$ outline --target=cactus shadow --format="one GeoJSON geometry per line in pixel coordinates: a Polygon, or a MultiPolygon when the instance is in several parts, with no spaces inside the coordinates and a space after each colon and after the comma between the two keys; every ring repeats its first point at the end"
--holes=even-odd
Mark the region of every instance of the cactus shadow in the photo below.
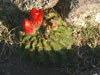
{"type": "Polygon", "coordinates": [[[78,68],[78,65],[82,66],[83,68],[85,65],[86,69],[88,66],[88,68],[92,67],[92,64],[97,64],[97,62],[99,66],[100,64],[99,65],[100,49],[99,51],[100,47],[98,46],[95,48],[94,49],[89,47],[86,45],[87,46],[77,47],[73,47],[73,48],[68,50],[68,49],[65,48],[58,51],[53,50],[49,51],[44,50],[40,51],[36,50],[31,52],[27,50],[26,52],[25,50],[25,58],[32,62],[34,63],[32,64],[38,65],[42,65],[49,66],[47,65],[58,66],[64,66],[62,67],[66,66],[66,67],[74,69],[74,70],[78,68]],[[87,64],[84,64],[85,62],[89,62],[91,64],[85,63],[87,64]],[[96,59],[96,61],[93,61],[93,59],[96,59]],[[83,66],[81,65],[83,64],[83,66]]]}

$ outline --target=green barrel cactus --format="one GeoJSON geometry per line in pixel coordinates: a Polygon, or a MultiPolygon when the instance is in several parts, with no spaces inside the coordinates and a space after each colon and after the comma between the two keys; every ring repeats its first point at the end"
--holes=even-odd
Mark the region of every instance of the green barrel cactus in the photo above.
{"type": "Polygon", "coordinates": [[[62,50],[65,49],[70,49],[73,44],[72,35],[72,29],[68,27],[67,28],[67,24],[66,22],[62,20],[62,18],[58,16],[58,14],[53,12],[49,12],[45,11],[44,14],[42,23],[38,29],[36,30],[34,34],[29,34],[23,33],[21,36],[21,44],[22,48],[25,48],[22,50],[25,50],[27,55],[27,51],[31,53],[28,55],[32,56],[30,57],[35,60],[36,63],[36,59],[38,62],[38,60],[43,63],[49,63],[47,62],[52,61],[52,63],[57,63],[60,58],[63,59],[61,58],[62,56],[64,60],[66,55],[65,51],[62,50]]]}
{"type": "Polygon", "coordinates": [[[22,44],[23,47],[24,45],[24,48],[30,50],[28,51],[33,51],[37,49],[39,51],[40,51],[44,50],[49,51],[53,50],[58,51],[65,48],[71,48],[72,43],[73,45],[72,36],[72,30],[71,28],[67,28],[67,25],[65,21],[64,21],[60,18],[59,18],[57,14],[53,12],[49,12],[51,13],[46,13],[44,17],[43,16],[43,21],[40,28],[37,30],[36,30],[35,34],[27,35],[29,34],[23,34],[21,38],[22,44]]]}

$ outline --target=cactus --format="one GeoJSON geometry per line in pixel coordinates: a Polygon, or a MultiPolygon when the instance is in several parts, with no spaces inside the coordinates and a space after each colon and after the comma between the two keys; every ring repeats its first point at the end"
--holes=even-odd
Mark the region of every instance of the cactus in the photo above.
{"type": "MultiPolygon", "coordinates": [[[[24,49],[24,50],[28,51],[27,50],[32,52],[37,51],[38,51],[40,59],[41,62],[44,62],[46,57],[45,58],[45,53],[47,57],[47,54],[50,59],[48,59],[48,61],[52,61],[52,63],[56,63],[57,61],[56,57],[58,56],[54,54],[57,52],[61,53],[60,52],[60,50],[65,49],[70,49],[73,43],[72,38],[72,29],[68,27],[67,29],[67,24],[66,22],[62,20],[62,18],[57,15],[59,14],[50,11],[50,12],[45,11],[44,14],[42,23],[38,29],[37,28],[34,34],[25,34],[25,32],[22,36],[21,34],[21,39],[22,43],[21,44],[24,49]],[[44,57],[43,58],[43,59],[40,58],[44,57]]],[[[62,51],[61,54],[62,55],[63,55],[62,51]]]]}
{"type": "Polygon", "coordinates": [[[29,50],[33,51],[37,49],[39,50],[37,51],[48,50],[46,51],[55,50],[60,50],[64,48],[71,48],[72,43],[73,44],[72,38],[71,34],[72,36],[72,29],[70,28],[67,29],[66,25],[67,25],[65,21],[64,22],[61,18],[60,19],[56,13],[50,12],[48,15],[46,12],[46,15],[44,15],[42,24],[41,25],[39,29],[37,30],[36,30],[35,34],[29,34],[31,35],[25,34],[22,36],[22,40],[20,41],[22,41],[22,45],[26,46],[25,47],[25,49],[29,49],[29,50]]]}
{"type": "Polygon", "coordinates": [[[56,13],[50,12],[50,13],[45,15],[43,18],[43,22],[41,26],[36,32],[35,34],[27,35],[29,34],[24,34],[22,37],[22,44],[24,44],[25,48],[26,49],[30,49],[28,50],[34,51],[37,47],[38,51],[45,50],[49,51],[50,50],[58,50],[68,47],[66,48],[70,48],[73,43],[72,38],[72,29],[66,27],[66,25],[67,25],[65,21],[64,22],[61,18],[60,19],[56,13]]]}

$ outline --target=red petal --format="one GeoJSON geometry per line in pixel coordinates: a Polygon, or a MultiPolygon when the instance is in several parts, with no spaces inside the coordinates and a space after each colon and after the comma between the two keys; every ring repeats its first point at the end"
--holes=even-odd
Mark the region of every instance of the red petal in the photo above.
{"type": "Polygon", "coordinates": [[[40,16],[42,16],[42,9],[39,9],[40,16]]]}
{"type": "Polygon", "coordinates": [[[33,8],[29,11],[33,13],[34,13],[38,11],[37,9],[33,8]]]}
{"type": "Polygon", "coordinates": [[[29,15],[30,13],[30,17],[32,21],[36,28],[39,27],[40,27],[40,26],[42,22],[42,9],[36,10],[38,9],[32,8],[32,11],[31,9],[29,15]]]}
{"type": "Polygon", "coordinates": [[[32,26],[32,22],[27,19],[24,19],[23,24],[23,28],[26,33],[29,34],[33,33],[34,29],[33,24],[32,26]]]}

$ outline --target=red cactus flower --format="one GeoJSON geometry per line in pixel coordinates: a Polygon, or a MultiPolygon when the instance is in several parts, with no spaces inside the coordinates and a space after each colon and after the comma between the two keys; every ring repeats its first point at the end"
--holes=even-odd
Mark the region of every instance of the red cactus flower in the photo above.
{"type": "Polygon", "coordinates": [[[29,14],[32,21],[36,28],[39,28],[42,22],[42,9],[36,10],[38,9],[33,8],[31,9],[29,14]]]}
{"type": "Polygon", "coordinates": [[[33,25],[31,21],[27,19],[24,19],[23,24],[23,28],[26,34],[30,34],[34,33],[34,29],[33,25]]]}

